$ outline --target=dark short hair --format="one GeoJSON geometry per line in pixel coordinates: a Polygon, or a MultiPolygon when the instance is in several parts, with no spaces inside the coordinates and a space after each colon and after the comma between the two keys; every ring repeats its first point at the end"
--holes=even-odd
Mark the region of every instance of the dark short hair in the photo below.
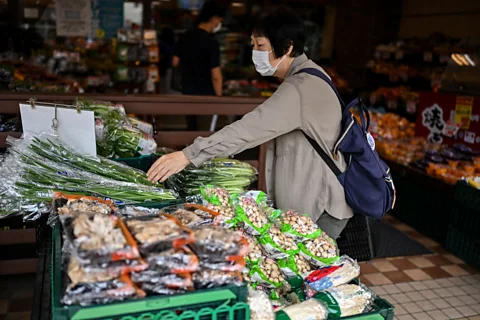
{"type": "Polygon", "coordinates": [[[290,46],[293,46],[290,56],[296,57],[304,53],[305,37],[305,28],[303,20],[301,18],[295,11],[288,7],[284,6],[280,6],[269,12],[261,14],[254,23],[252,29],[252,34],[257,37],[266,37],[270,42],[277,58],[287,53],[290,46]]]}
{"type": "Polygon", "coordinates": [[[226,14],[227,7],[226,6],[223,2],[211,0],[212,1],[206,1],[203,6],[198,17],[198,21],[199,23],[204,22],[208,22],[211,18],[216,17],[223,18],[226,14]]]}

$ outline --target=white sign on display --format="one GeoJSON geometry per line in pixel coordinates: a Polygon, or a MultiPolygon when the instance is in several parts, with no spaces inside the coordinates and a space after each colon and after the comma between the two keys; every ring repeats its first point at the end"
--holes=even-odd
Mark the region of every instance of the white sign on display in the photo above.
{"type": "Polygon", "coordinates": [[[91,5],[91,0],[57,0],[55,4],[56,10],[56,26],[57,36],[89,36],[91,31],[92,10],[91,5]]]}
{"type": "Polygon", "coordinates": [[[82,154],[97,156],[96,155],[95,120],[93,111],[88,111],[82,110],[79,113],[75,108],[71,109],[59,107],[47,106],[41,106],[37,105],[33,107],[29,104],[20,104],[20,108],[24,137],[41,135],[42,133],[55,134],[63,141],[82,154]],[[54,129],[53,122],[56,118],[57,130],[54,129]]]}

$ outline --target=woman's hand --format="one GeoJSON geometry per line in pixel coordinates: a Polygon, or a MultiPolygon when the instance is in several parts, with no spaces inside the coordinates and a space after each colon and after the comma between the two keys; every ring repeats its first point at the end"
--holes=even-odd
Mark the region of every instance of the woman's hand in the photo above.
{"type": "Polygon", "coordinates": [[[163,156],[154,163],[147,173],[148,180],[154,183],[159,182],[157,181],[163,182],[172,175],[181,172],[190,162],[182,151],[178,151],[163,156]]]}

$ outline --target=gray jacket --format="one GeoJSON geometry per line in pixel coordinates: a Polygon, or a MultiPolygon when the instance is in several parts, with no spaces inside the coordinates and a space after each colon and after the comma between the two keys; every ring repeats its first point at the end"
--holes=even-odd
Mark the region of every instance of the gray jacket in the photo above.
{"type": "MultiPolygon", "coordinates": [[[[197,138],[193,144],[183,150],[188,159],[197,166],[210,159],[215,157],[232,155],[270,141],[268,148],[266,163],[266,173],[267,191],[280,209],[292,209],[308,214],[315,222],[324,211],[338,219],[345,219],[353,216],[352,210],[346,203],[343,188],[336,177],[302,134],[301,130],[317,141],[322,148],[329,154],[339,136],[341,128],[341,106],[330,86],[319,78],[306,74],[294,74],[304,68],[316,68],[325,71],[305,56],[301,55],[294,60],[284,81],[273,95],[261,105],[238,121],[226,127],[207,138],[197,138]]],[[[346,163],[341,155],[335,162],[342,172],[346,167],[346,163]]]]}

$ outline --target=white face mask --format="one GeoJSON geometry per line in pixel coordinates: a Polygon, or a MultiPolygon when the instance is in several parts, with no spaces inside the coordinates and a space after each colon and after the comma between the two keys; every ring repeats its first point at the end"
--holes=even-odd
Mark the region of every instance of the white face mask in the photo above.
{"type": "Polygon", "coordinates": [[[222,23],[220,23],[211,31],[214,33],[216,33],[221,30],[222,26],[222,23]]]}
{"type": "Polygon", "coordinates": [[[263,76],[271,76],[276,72],[277,68],[286,56],[283,56],[279,63],[274,67],[270,64],[269,57],[269,53],[273,51],[274,50],[268,51],[252,50],[252,59],[255,66],[257,72],[259,73],[263,76]]]}

